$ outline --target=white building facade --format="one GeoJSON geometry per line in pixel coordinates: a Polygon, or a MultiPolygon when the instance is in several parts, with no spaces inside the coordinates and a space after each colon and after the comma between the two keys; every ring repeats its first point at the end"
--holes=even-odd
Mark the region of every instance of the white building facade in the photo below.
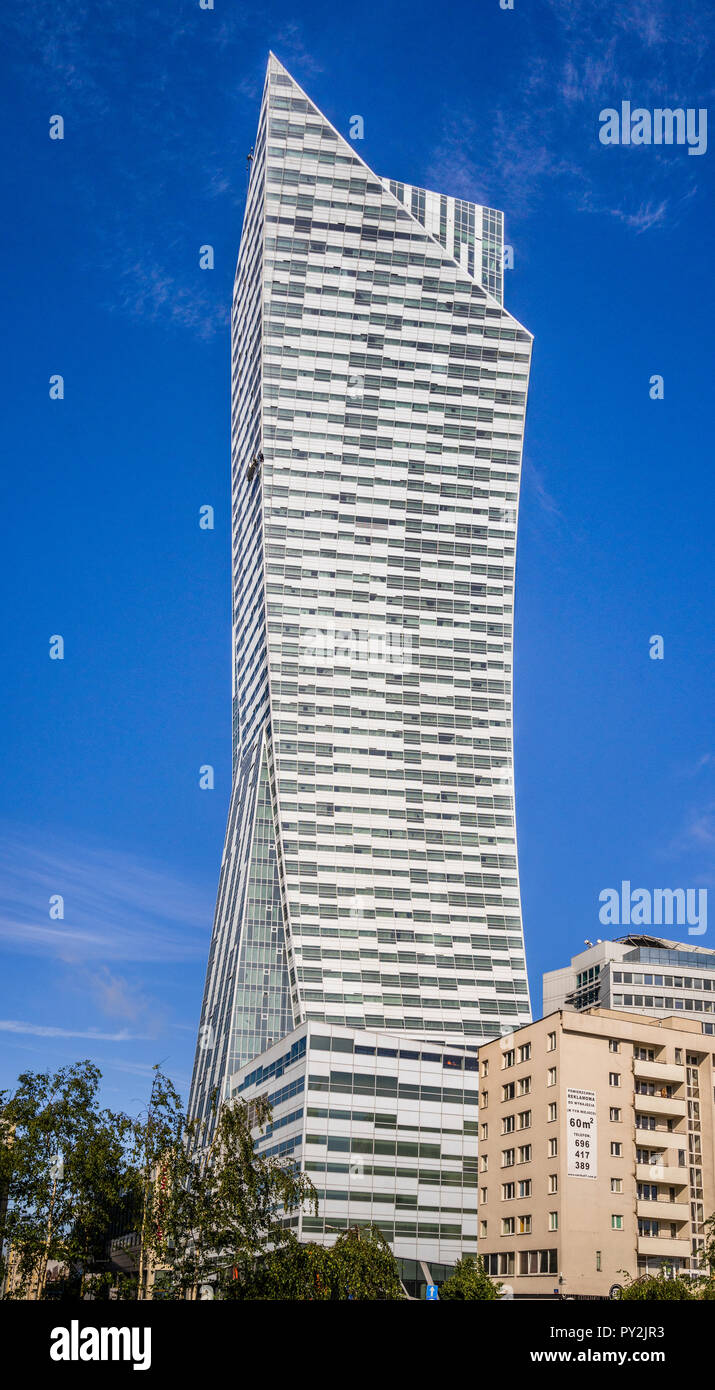
{"type": "Polygon", "coordinates": [[[289,1222],[298,1238],[328,1244],[346,1227],[375,1223],[390,1242],[408,1292],[419,1298],[426,1283],[440,1283],[462,1255],[477,1253],[477,1138],[478,1062],[474,1052],[386,1033],[362,1031],[305,1022],[230,1078],[229,1094],[247,1101],[266,1094],[272,1106],[273,1124],[256,1142],[258,1152],[290,1158],[313,1181],[319,1204],[318,1215],[304,1209],[289,1222]]]}
{"type": "Polygon", "coordinates": [[[227,1095],[257,1056],[303,1025],[411,1040],[429,1052],[430,1039],[455,1054],[530,1020],[519,889],[513,788],[512,661],[515,540],[531,337],[502,306],[503,216],[491,209],[376,177],[271,55],[259,121],[235,284],[232,320],[233,701],[234,777],[189,1110],[205,1116],[211,1090],[227,1095]]]}

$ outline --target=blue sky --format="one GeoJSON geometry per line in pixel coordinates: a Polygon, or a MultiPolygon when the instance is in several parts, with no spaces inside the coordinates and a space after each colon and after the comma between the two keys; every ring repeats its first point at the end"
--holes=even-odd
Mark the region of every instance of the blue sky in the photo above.
{"type": "Polygon", "coordinates": [[[536,1010],[542,976],[599,934],[598,892],[627,878],[639,886],[712,887],[715,803],[712,721],[712,248],[714,150],[693,158],[684,147],[603,147],[597,137],[603,107],[711,107],[715,8],[705,0],[515,0],[512,12],[492,0],[468,3],[263,6],[116,3],[35,4],[4,12],[5,353],[4,546],[5,585],[0,890],[0,1087],[18,1074],[90,1055],[104,1068],[106,1102],[137,1110],[156,1060],[188,1087],[230,786],[228,306],[267,52],[271,47],[341,132],[362,113],[366,136],[355,148],[377,172],[503,208],[515,266],[506,275],[506,305],[535,335],[519,539],[515,671],[517,813],[527,953],[536,1010]],[[198,768],[215,765],[215,791],[199,790],[198,768]],[[198,529],[198,508],[216,507],[215,531],[198,529]],[[49,661],[49,637],[64,635],[65,661],[49,661]],[[215,270],[199,270],[199,246],[215,246],[215,270]],[[49,400],[51,374],[65,376],[65,400],[49,400]],[[49,117],[64,116],[65,140],[49,140],[49,117]],[[664,636],[665,660],[649,659],[650,635],[664,636]],[[50,895],[64,895],[65,919],[49,918],[50,895]],[[664,400],[649,399],[649,378],[664,376],[664,400]]]}

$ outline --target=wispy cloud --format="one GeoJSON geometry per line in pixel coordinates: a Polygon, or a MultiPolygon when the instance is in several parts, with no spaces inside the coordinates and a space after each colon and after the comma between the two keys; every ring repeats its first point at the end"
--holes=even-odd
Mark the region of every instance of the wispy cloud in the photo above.
{"type": "Polygon", "coordinates": [[[556,501],[547,489],[542,471],[527,459],[524,466],[524,481],[534,495],[540,508],[550,517],[563,519],[563,514],[556,501]]]}
{"type": "Polygon", "coordinates": [[[715,886],[715,801],[710,800],[698,805],[691,805],[684,813],[680,828],[663,850],[662,857],[668,859],[680,859],[685,867],[681,872],[689,873],[691,881],[699,885],[715,886]]]}
{"type": "MultiPolygon", "coordinates": [[[[200,959],[204,954],[211,921],[211,896],[171,870],[128,853],[95,845],[56,842],[53,846],[9,833],[0,852],[0,867],[5,885],[0,920],[0,942],[8,949],[26,954],[40,952],[66,962],[110,961],[165,962],[200,959]],[[50,898],[59,894],[64,902],[64,918],[50,918],[50,898]]],[[[91,987],[118,1006],[122,996],[127,1007],[129,996],[114,976],[94,975],[91,987]]]]}
{"type": "Polygon", "coordinates": [[[508,106],[494,102],[488,125],[476,119],[475,106],[445,107],[441,129],[427,167],[425,182],[455,195],[508,209],[510,220],[530,217],[544,199],[565,199],[577,212],[615,217],[636,234],[651,231],[679,217],[684,201],[696,192],[696,161],[682,158],[682,150],[666,146],[650,150],[628,149],[614,158],[598,143],[599,111],[627,99],[644,106],[706,106],[712,94],[712,14],[696,0],[683,0],[676,10],[660,0],[637,0],[627,6],[604,7],[600,0],[546,0],[551,22],[544,22],[543,7],[520,17],[523,42],[514,52],[508,106]],[[663,196],[666,174],[671,196],[663,196]]]}
{"type": "Polygon", "coordinates": [[[271,46],[275,52],[278,59],[289,67],[293,67],[300,70],[303,75],[308,77],[323,72],[323,67],[307,49],[300,24],[296,21],[292,20],[280,28],[271,46]]]}
{"type": "Polygon", "coordinates": [[[668,200],[664,198],[657,206],[651,203],[641,206],[637,211],[627,211],[618,208],[609,210],[610,214],[620,220],[637,233],[641,233],[666,221],[669,204],[668,200]]]}
{"type": "Polygon", "coordinates": [[[709,806],[692,812],[688,819],[680,841],[685,846],[709,850],[715,848],[715,806],[709,806]]]}
{"type": "MultiPolygon", "coordinates": [[[[190,330],[206,340],[229,324],[229,305],[217,299],[209,278],[200,283],[197,275],[194,283],[182,282],[161,263],[145,257],[137,257],[134,248],[127,248],[118,276],[114,282],[112,295],[105,298],[105,307],[124,312],[133,317],[156,322],[161,320],[190,330]]],[[[198,263],[198,245],[195,249],[195,259],[198,263]]]]}
{"type": "Polygon", "coordinates": [[[0,1032],[15,1034],[29,1035],[46,1038],[63,1038],[82,1039],[90,1041],[123,1042],[141,1040],[144,1035],[133,1035],[125,1030],[117,1033],[106,1033],[91,1029],[87,1030],[75,1030],[14,1020],[0,1020],[0,1032]]]}

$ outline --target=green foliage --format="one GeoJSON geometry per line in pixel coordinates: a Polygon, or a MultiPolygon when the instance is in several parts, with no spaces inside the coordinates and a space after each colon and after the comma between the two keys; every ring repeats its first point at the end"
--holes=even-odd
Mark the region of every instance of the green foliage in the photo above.
{"type": "Polygon", "coordinates": [[[340,1235],[332,1248],[333,1287],[340,1298],[359,1300],[402,1300],[405,1296],[391,1249],[376,1226],[370,1225],[365,1227],[357,1226],[349,1229],[340,1235]]]}
{"type": "Polygon", "coordinates": [[[15,1095],[0,1094],[0,1215],[13,1266],[8,1297],[110,1297],[135,1299],[192,1297],[203,1284],[210,1284],[217,1298],[233,1300],[400,1300],[405,1297],[392,1252],[376,1226],[354,1227],[339,1234],[332,1247],[300,1243],[291,1229],[291,1220],[305,1205],[317,1214],[317,1198],[311,1180],[291,1162],[256,1152],[256,1137],[273,1123],[267,1098],[214,1105],[212,1129],[186,1118],[178,1091],[158,1066],[154,1068],[148,1105],[136,1119],[99,1109],[97,1097],[101,1074],[89,1061],[52,1074],[21,1075],[15,1095]],[[130,1277],[110,1271],[106,1248],[111,1231],[118,1228],[139,1237],[138,1269],[130,1277]],[[66,1266],[63,1282],[47,1284],[47,1260],[66,1266]]]}
{"type": "Polygon", "coordinates": [[[453,1273],[439,1289],[439,1299],[468,1301],[475,1300],[499,1300],[501,1285],[493,1282],[484,1270],[483,1260],[479,1257],[465,1256],[458,1261],[453,1273]]]}
{"type": "Polygon", "coordinates": [[[265,1096],[253,1102],[228,1101],[217,1110],[211,1143],[205,1143],[202,1127],[175,1116],[173,1138],[153,1164],[153,1182],[146,1182],[142,1249],[163,1271],[163,1295],[182,1296],[202,1283],[211,1282],[220,1298],[245,1298],[256,1285],[256,1269],[269,1251],[275,1256],[291,1243],[291,1234],[285,1222],[307,1202],[317,1209],[314,1187],[306,1175],[277,1157],[255,1153],[255,1134],[271,1123],[271,1110],[265,1096]]]}
{"type": "Polygon", "coordinates": [[[187,1124],[180,1096],[173,1084],[157,1065],[153,1069],[152,1085],[147,1109],[132,1123],[130,1153],[132,1169],[132,1199],[137,1211],[140,1242],[137,1298],[146,1298],[149,1273],[149,1261],[161,1259],[177,1223],[177,1213],[190,1203],[182,1202],[190,1175],[186,1145],[187,1124]]]}
{"type": "Polygon", "coordinates": [[[620,1301],[687,1301],[698,1297],[698,1293],[690,1280],[677,1277],[671,1278],[665,1268],[657,1275],[644,1275],[625,1284],[620,1294],[620,1301]]]}
{"type": "Polygon", "coordinates": [[[63,1068],[54,1074],[25,1072],[19,1077],[16,1092],[0,1094],[0,1192],[8,1197],[2,1230],[13,1265],[6,1296],[22,1298],[45,1295],[47,1262],[54,1259],[76,1273],[77,1293],[81,1293],[82,1277],[105,1264],[105,1248],[111,1219],[131,1179],[125,1150],[130,1121],[124,1116],[99,1108],[98,1094],[101,1072],[90,1061],[63,1068]]]}
{"type": "Polygon", "coordinates": [[[704,1222],[703,1231],[705,1242],[700,1261],[703,1268],[707,1270],[711,1281],[715,1276],[715,1212],[704,1222]]]}
{"type": "Polygon", "coordinates": [[[354,1226],[340,1234],[332,1247],[301,1243],[292,1235],[256,1265],[252,1275],[230,1296],[251,1299],[322,1301],[402,1301],[405,1296],[391,1249],[376,1225],[354,1226]]]}

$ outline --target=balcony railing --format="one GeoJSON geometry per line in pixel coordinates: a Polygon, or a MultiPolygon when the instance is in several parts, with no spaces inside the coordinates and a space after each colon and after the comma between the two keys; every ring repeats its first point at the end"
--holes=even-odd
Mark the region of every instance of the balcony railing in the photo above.
{"type": "Polygon", "coordinates": [[[690,1243],[688,1239],[670,1239],[662,1236],[656,1237],[647,1237],[638,1235],[637,1240],[637,1254],[655,1257],[660,1256],[670,1257],[690,1255],[690,1243]]]}
{"type": "Polygon", "coordinates": [[[634,1099],[636,1112],[670,1118],[684,1118],[686,1114],[686,1101],[662,1095],[643,1095],[636,1093],[634,1099]]]}
{"type": "Polygon", "coordinates": [[[689,1208],[687,1203],[671,1202],[667,1200],[646,1201],[639,1199],[637,1203],[637,1217],[673,1221],[680,1223],[689,1221],[689,1208]]]}
{"type": "Polygon", "coordinates": [[[684,1084],[684,1067],[657,1061],[645,1061],[638,1059],[634,1059],[634,1074],[636,1078],[641,1078],[666,1084],[684,1084]]]}
{"type": "Polygon", "coordinates": [[[663,1162],[652,1164],[636,1164],[636,1180],[644,1182],[666,1184],[670,1186],[683,1187],[688,1186],[688,1168],[663,1162]]]}

